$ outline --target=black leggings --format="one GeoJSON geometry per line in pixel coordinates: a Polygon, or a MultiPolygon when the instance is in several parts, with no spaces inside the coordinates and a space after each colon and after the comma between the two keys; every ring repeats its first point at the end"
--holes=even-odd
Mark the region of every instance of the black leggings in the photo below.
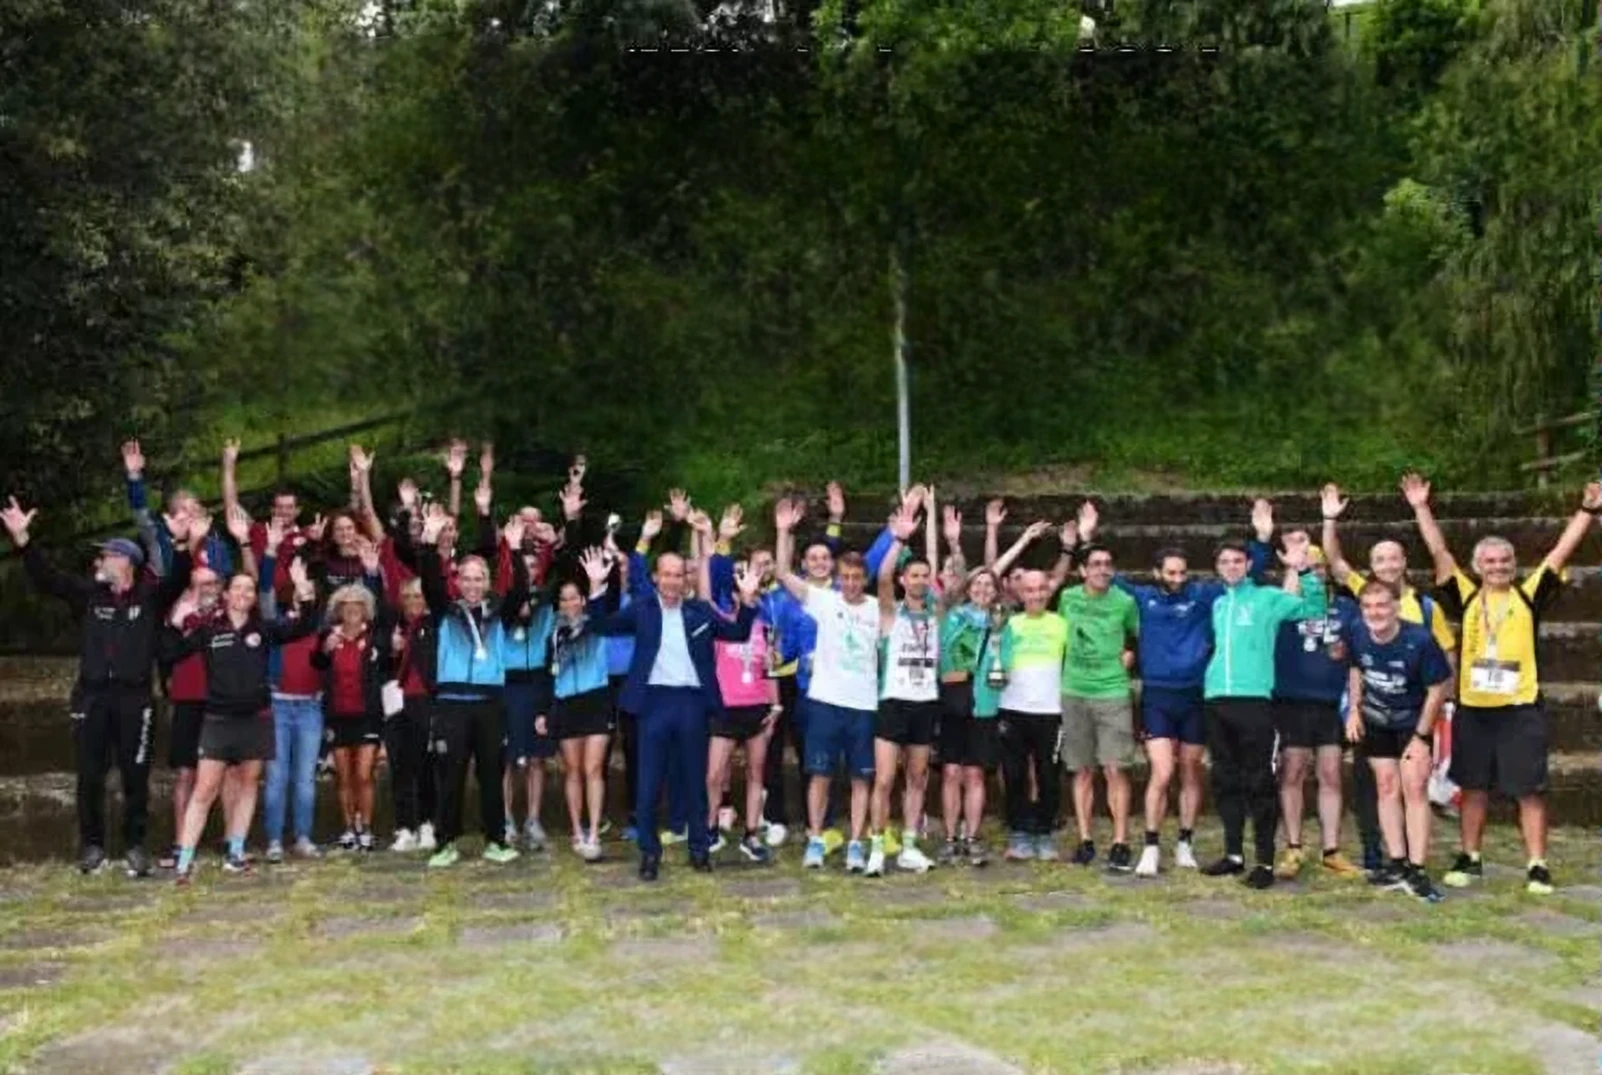
{"type": "MultiPolygon", "coordinates": [[[[776,679],[783,711],[775,724],[765,760],[763,779],[766,792],[764,819],[771,824],[789,825],[785,789],[785,742],[787,737],[793,745],[798,762],[804,757],[803,730],[797,718],[799,692],[796,676],[790,675],[776,679]]],[[[805,781],[801,781],[802,797],[804,801],[805,781]]]]}
{"type": "Polygon", "coordinates": [[[427,696],[406,697],[403,712],[386,719],[383,729],[385,748],[388,757],[396,828],[416,832],[422,821],[434,819],[438,808],[435,767],[432,762],[430,734],[431,705],[427,696]]]}
{"type": "Polygon", "coordinates": [[[1060,769],[1057,765],[1061,719],[1058,715],[1031,714],[1002,710],[998,714],[1005,792],[1005,813],[1009,832],[1048,837],[1055,829],[1061,794],[1060,769]],[[1028,769],[1032,762],[1039,796],[1034,803],[1030,803],[1028,769]]]}
{"type": "Polygon", "coordinates": [[[1383,846],[1378,818],[1377,785],[1372,766],[1358,753],[1353,767],[1354,789],[1353,809],[1355,813],[1361,841],[1365,849],[1383,846]]]}
{"type": "Polygon", "coordinates": [[[439,779],[439,798],[436,826],[438,843],[442,846],[462,836],[462,815],[469,759],[473,762],[480,793],[481,818],[487,843],[500,843],[504,837],[505,812],[502,791],[504,716],[499,698],[473,701],[435,700],[433,704],[432,736],[439,779]]]}
{"type": "Polygon", "coordinates": [[[619,700],[627,676],[610,676],[609,689],[613,714],[617,732],[608,739],[604,772],[610,772],[612,751],[620,745],[623,752],[626,813],[626,823],[633,826],[636,815],[636,784],[638,773],[638,722],[636,716],[628,713],[620,707],[619,700]]]}
{"type": "Polygon", "coordinates": [[[1223,825],[1226,855],[1244,857],[1244,827],[1248,815],[1253,822],[1256,863],[1271,866],[1274,857],[1278,811],[1278,792],[1273,766],[1276,737],[1271,705],[1267,699],[1245,698],[1221,698],[1206,702],[1206,718],[1215,805],[1223,825]]]}

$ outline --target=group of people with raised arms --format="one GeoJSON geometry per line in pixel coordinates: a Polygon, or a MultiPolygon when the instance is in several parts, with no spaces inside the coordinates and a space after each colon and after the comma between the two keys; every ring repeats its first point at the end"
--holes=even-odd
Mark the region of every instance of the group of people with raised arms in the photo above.
{"type": "Polygon", "coordinates": [[[113,758],[122,773],[126,870],[135,877],[165,866],[188,884],[213,804],[222,800],[227,872],[243,872],[260,789],[267,862],[323,854],[313,835],[319,759],[331,763],[343,830],[330,844],[353,854],[375,850],[375,771],[388,765],[395,853],[426,852],[431,869],[459,861],[469,773],[477,784],[484,859],[501,863],[550,846],[541,818],[546,766],[559,757],[573,853],[590,862],[603,857],[610,755],[623,748],[627,840],[637,842],[641,878],[658,877],[665,842],[685,842],[691,868],[706,871],[730,840],[750,862],[770,863],[797,820],[805,827],[802,866],[820,869],[843,844],[847,871],[868,875],[988,861],[986,798],[999,779],[1006,860],[1056,861],[1064,771],[1069,772],[1074,865],[1095,864],[1095,784],[1102,777],[1112,829],[1105,867],[1149,878],[1163,870],[1161,835],[1177,776],[1179,818],[1172,865],[1264,888],[1303,872],[1304,783],[1316,778],[1321,871],[1441,900],[1427,869],[1435,734],[1454,707],[1451,777],[1462,788],[1461,845],[1443,882],[1460,887],[1476,881],[1489,791],[1518,801],[1529,892],[1552,891],[1545,855],[1546,724],[1535,660],[1537,625],[1602,500],[1596,483],[1540,567],[1520,581],[1506,540],[1480,539],[1464,573],[1435,524],[1424,479],[1408,474],[1401,486],[1434,563],[1434,595],[1412,588],[1400,544],[1375,544],[1366,576],[1345,561],[1337,528],[1347,502],[1333,485],[1322,491],[1323,529],[1277,529],[1267,500],[1252,505],[1253,540],[1218,545],[1212,579],[1193,578],[1182,550],[1162,550],[1145,581],[1117,573],[1093,503],[1055,529],[1061,552],[1049,570],[1019,564],[1053,526],[1036,521],[1002,552],[1003,502],[987,505],[983,563],[969,567],[960,514],[921,485],[906,492],[866,551],[841,548],[844,494],[831,483],[824,531],[800,539],[807,504],[782,497],[773,510],[775,546],[737,549],[746,530],[739,505],[713,519],[679,489],[645,519],[632,550],[617,545],[618,516],[597,528],[587,521],[582,456],[570,468],[555,522],[528,506],[494,522],[494,451],[483,447],[474,497],[475,547],[461,548],[465,442],[444,453],[451,494],[433,503],[406,479],[386,520],[371,496],[372,453],[350,447],[351,503],[305,524],[294,492],[275,493],[266,522],[252,520],[237,497],[234,441],[223,449],[221,528],[192,493],[173,491],[160,515],[149,510],[138,443],[123,447],[129,494],[141,537],[104,542],[90,579],[56,570],[29,537],[34,514],[12,498],[0,517],[39,587],[69,602],[83,619],[83,650],[70,708],[77,754],[81,869],[105,866],[104,778],[113,758]],[[155,860],[145,851],[156,681],[170,700],[175,844],[155,860]],[[1362,869],[1341,851],[1343,747],[1354,748],[1362,869]],[[1208,763],[1222,852],[1202,867],[1194,843],[1208,763]],[[1129,833],[1134,796],[1129,770],[1143,749],[1148,766],[1139,854],[1129,833]],[[795,815],[786,786],[786,746],[803,776],[795,815]],[[667,525],[673,546],[648,559],[667,525]]]}

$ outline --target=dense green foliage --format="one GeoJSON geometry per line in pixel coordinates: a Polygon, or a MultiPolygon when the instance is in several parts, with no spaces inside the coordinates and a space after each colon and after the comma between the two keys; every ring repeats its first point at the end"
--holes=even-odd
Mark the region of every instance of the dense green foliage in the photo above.
{"type": "Polygon", "coordinates": [[[1386,483],[1401,465],[1425,465],[1455,485],[1511,485],[1531,449],[1509,431],[1535,416],[1582,409],[1596,349],[1597,192],[1602,189],[1602,92],[1580,0],[1378,0],[1350,42],[1319,0],[1129,0],[1098,20],[1085,49],[1077,10],[1041,0],[829,0],[716,22],[692,0],[243,0],[21,0],[0,16],[0,295],[10,348],[0,371],[0,454],[6,482],[78,500],[107,492],[118,437],[138,430],[157,456],[210,465],[221,428],[294,429],[309,405],[354,414],[417,404],[429,429],[495,437],[511,467],[533,467],[547,450],[587,450],[599,469],[736,496],[769,481],[887,483],[894,474],[891,263],[904,269],[918,471],[952,477],[1052,463],[1088,464],[1105,484],[1151,474],[1198,484],[1386,483]],[[258,168],[235,171],[238,141],[250,141],[258,168]]]}

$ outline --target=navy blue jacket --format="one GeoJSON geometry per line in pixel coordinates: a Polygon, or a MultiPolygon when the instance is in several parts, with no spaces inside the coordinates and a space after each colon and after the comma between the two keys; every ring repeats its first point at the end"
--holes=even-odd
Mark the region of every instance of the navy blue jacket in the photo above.
{"type": "MultiPolygon", "coordinates": [[[[659,599],[653,594],[640,599],[613,613],[607,614],[604,595],[589,602],[589,614],[599,633],[606,636],[634,636],[634,653],[618,703],[625,712],[643,715],[649,679],[660,648],[662,628],[662,607],[659,599]]],[[[756,609],[742,605],[733,622],[720,615],[708,602],[687,598],[681,608],[688,649],[709,713],[722,714],[723,705],[714,664],[713,641],[743,642],[748,640],[756,615],[756,609]]]]}

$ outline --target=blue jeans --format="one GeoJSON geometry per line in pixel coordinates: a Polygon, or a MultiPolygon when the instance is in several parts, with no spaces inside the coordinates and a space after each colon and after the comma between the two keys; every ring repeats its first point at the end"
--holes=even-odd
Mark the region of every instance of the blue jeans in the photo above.
{"type": "Polygon", "coordinates": [[[268,842],[282,839],[286,816],[286,795],[292,782],[295,839],[311,839],[315,812],[316,769],[323,732],[323,714],[320,700],[274,698],[272,702],[276,746],[274,758],[267,764],[264,797],[264,823],[268,842]]]}

